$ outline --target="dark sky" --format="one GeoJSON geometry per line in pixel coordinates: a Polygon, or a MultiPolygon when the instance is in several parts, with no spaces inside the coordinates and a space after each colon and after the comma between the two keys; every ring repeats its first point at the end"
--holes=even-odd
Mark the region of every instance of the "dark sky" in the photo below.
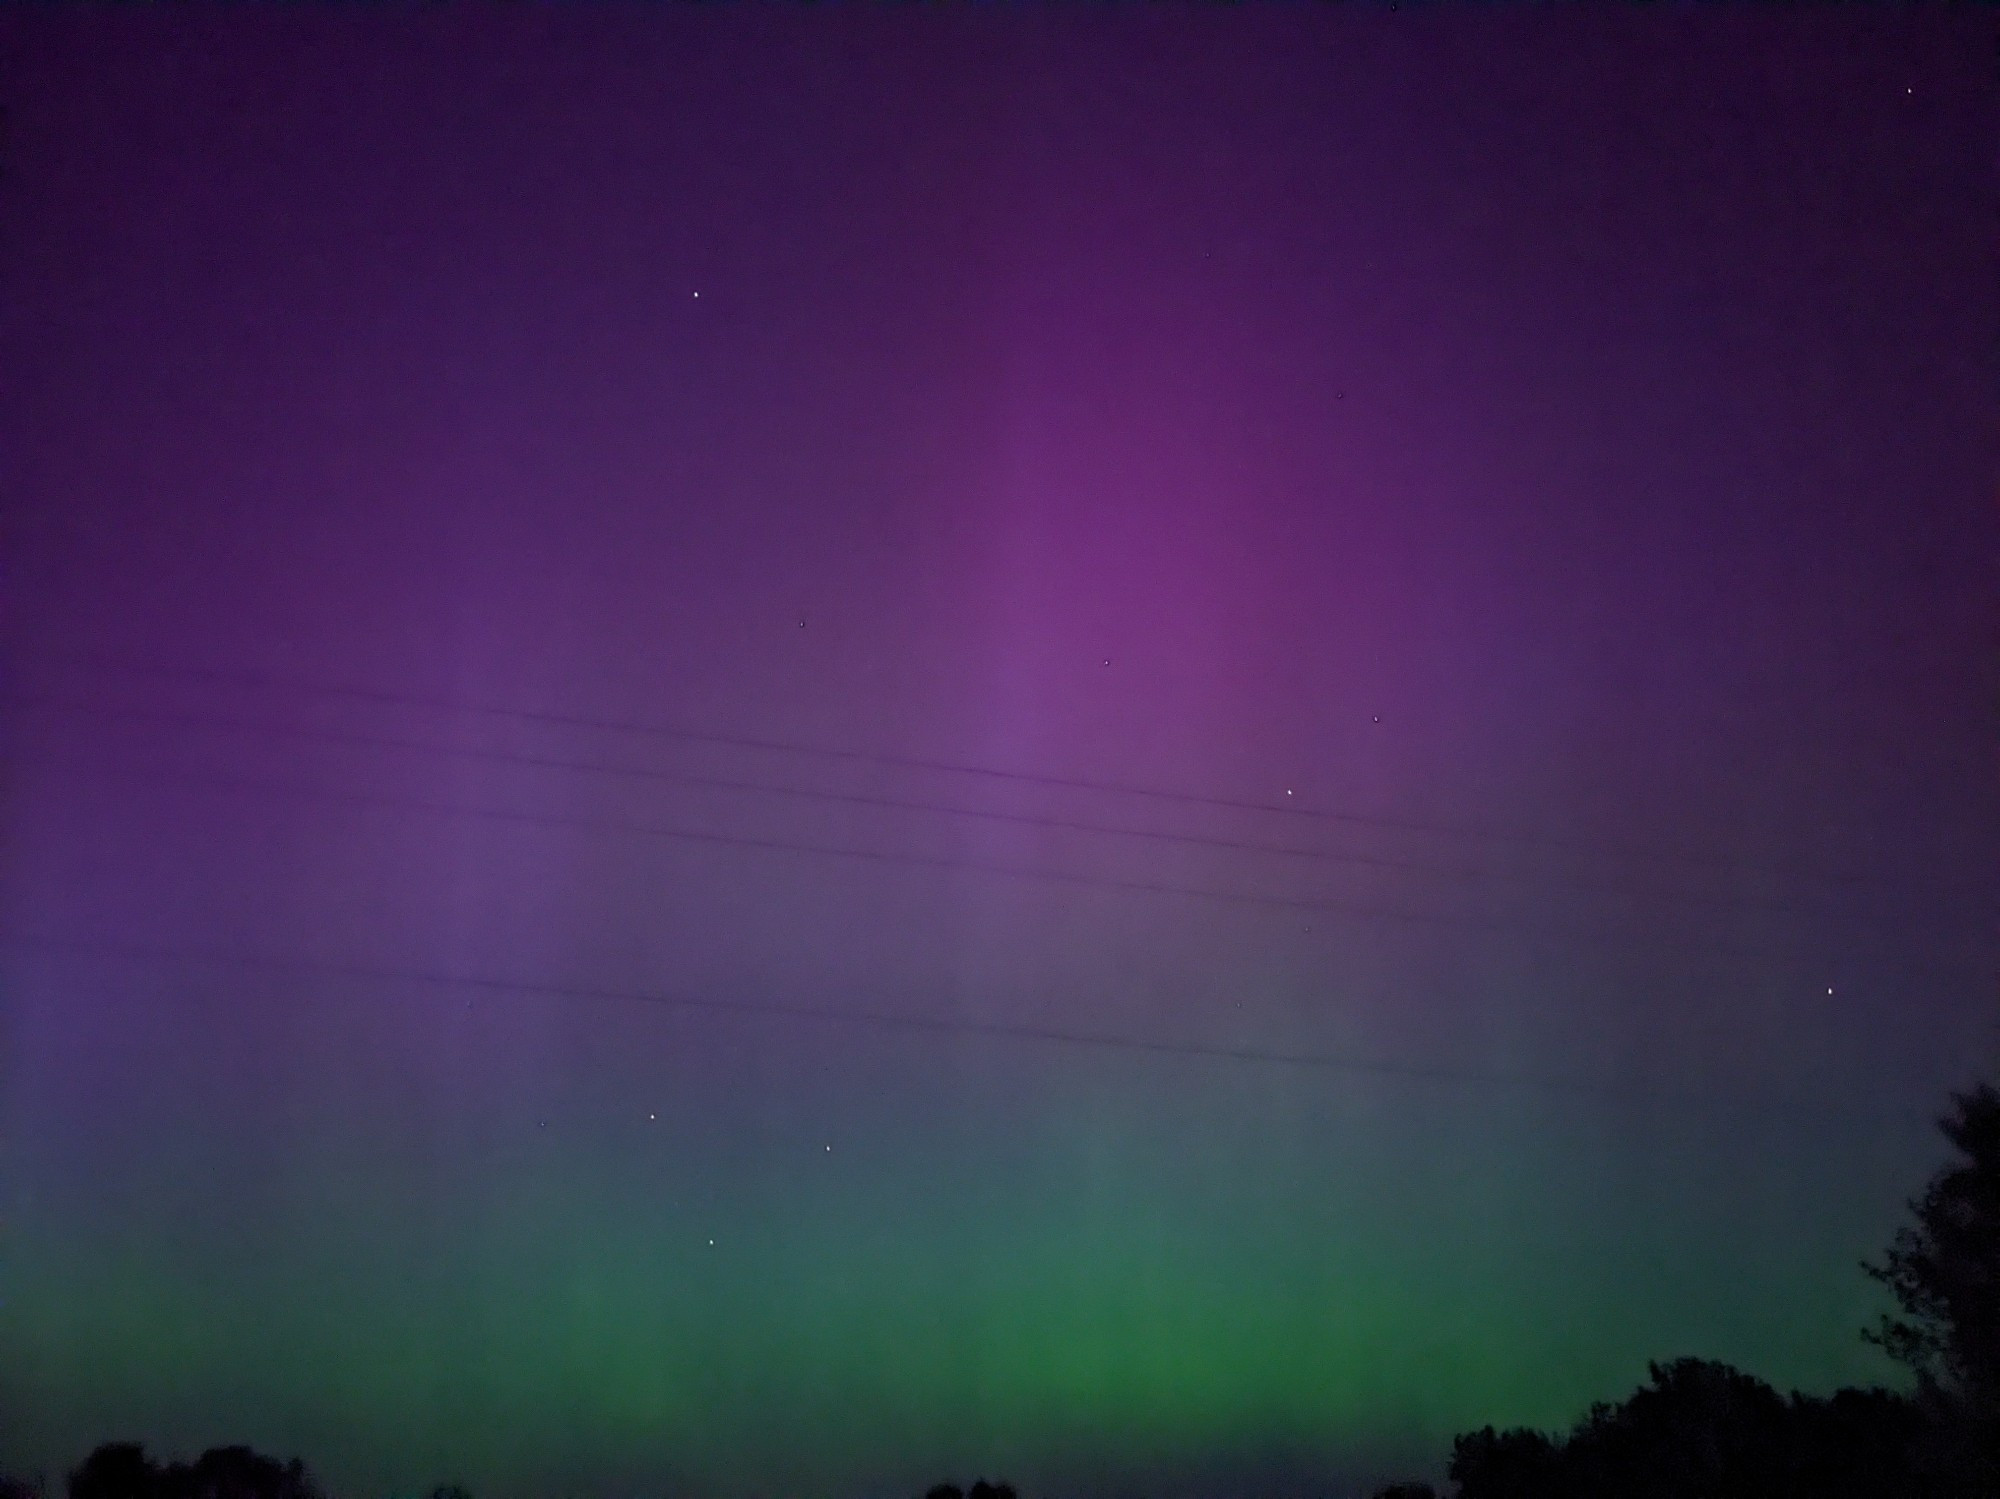
{"type": "Polygon", "coordinates": [[[1434,1470],[1457,1429],[1566,1421],[1689,1352],[1813,1390],[1892,1374],[1856,1334],[1878,1307],[1859,1273],[1940,1153],[1927,1120],[1995,1059],[1995,19],[1969,9],[739,8],[11,9],[0,15],[0,492],[5,492],[6,822],[0,849],[0,1464],[58,1472],[112,1436],[184,1453],[234,1439],[309,1458],[344,1496],[463,1479],[485,1499],[569,1489],[897,1496],[982,1471],[1076,1499],[1316,1488],[1434,1470]]]}

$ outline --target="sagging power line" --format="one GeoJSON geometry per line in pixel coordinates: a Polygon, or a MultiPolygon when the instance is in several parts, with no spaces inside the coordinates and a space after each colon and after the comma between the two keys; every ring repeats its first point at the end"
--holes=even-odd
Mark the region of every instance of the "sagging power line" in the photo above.
{"type": "Polygon", "coordinates": [[[81,702],[46,694],[26,693],[4,699],[13,705],[105,720],[161,724],[307,742],[390,750],[538,769],[601,775],[671,785],[775,796],[804,801],[924,813],[1044,829],[1390,871],[1461,882],[1512,882],[1599,895],[1795,913],[1812,908],[1802,902],[1748,892],[1655,885],[1634,886],[1571,876],[1555,870],[1473,865],[1101,822],[1039,813],[996,810],[925,798],[837,790],[596,759],[443,743],[397,735],[280,723],[220,713],[81,702]]]}
{"type": "MultiPolygon", "coordinates": [[[[968,1018],[766,1000],[721,999],[667,991],[586,985],[213,948],[181,947],[90,935],[0,930],[0,944],[17,948],[86,954],[154,964],[205,966],[382,985],[405,984],[577,1002],[647,1006],[941,1035],[950,1034],[1231,1063],[1274,1066],[1406,1081],[1530,1091],[1559,1096],[1602,1097],[1777,1113],[1858,1118],[1864,1112],[1844,1103],[1771,1095],[1720,1094],[1710,1090],[1664,1089],[1640,1083],[1451,1067],[1315,1052],[1294,1052],[1231,1044],[968,1018]]],[[[1925,1125],[1928,1120],[1911,1111],[1896,1112],[1925,1125]]]]}
{"type": "MultiPolygon", "coordinates": [[[[159,781],[226,793],[245,793],[324,804],[366,806],[447,817],[612,833],[755,851],[838,858],[888,865],[954,870],[1141,895],[1181,897],[1232,905],[1318,913],[1419,926],[1466,929],[1554,944],[1569,952],[1578,946],[1685,950],[1703,955],[1768,960],[1777,953],[1712,937],[1680,943],[1654,932],[1636,940],[1632,935],[1415,910],[1348,899],[1280,895],[1005,864],[992,861],[766,837],[680,826],[476,805],[420,797],[310,785],[178,766],[97,764],[16,753],[0,756],[0,762],[55,772],[150,783],[159,781]]],[[[1919,959],[1939,972],[1957,974],[1958,970],[1919,959]]]]}
{"type": "Polygon", "coordinates": [[[1315,822],[1567,852],[1582,855],[1859,886],[1882,884],[1874,875],[1800,864],[1753,861],[1708,850],[1644,845],[1614,840],[1579,839],[1528,831],[1389,817],[1314,806],[1301,801],[1264,801],[982,765],[971,762],[858,750],[649,721],[476,702],[362,684],[323,682],[264,671],[168,665],[46,650],[43,659],[70,670],[130,678],[206,683],[270,693],[283,692],[692,743],[707,744],[1137,798],[1155,802],[1278,815],[1315,822]]]}

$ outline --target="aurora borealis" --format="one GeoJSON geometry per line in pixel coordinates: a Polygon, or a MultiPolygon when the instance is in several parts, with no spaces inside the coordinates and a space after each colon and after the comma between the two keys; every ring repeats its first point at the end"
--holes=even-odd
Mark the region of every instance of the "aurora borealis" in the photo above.
{"type": "Polygon", "coordinates": [[[1567,1420],[1681,1353],[1728,1360],[1786,1387],[1891,1379],[1856,1333],[1881,1305],[1860,1272],[1939,1155],[1929,1120],[1996,1057],[1994,17],[1932,10],[723,8],[9,10],[0,19],[6,821],[0,867],[0,1471],[59,1473],[107,1438],[186,1455],[228,1440],[304,1457],[338,1494],[883,1496],[983,1473],[1059,1499],[1342,1493],[1436,1467],[1455,1430],[1567,1420]]]}

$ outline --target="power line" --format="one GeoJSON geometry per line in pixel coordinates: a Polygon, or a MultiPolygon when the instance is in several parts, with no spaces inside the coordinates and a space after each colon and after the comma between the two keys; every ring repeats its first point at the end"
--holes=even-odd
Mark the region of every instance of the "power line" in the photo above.
{"type": "Polygon", "coordinates": [[[14,704],[97,718],[162,723],[357,747],[380,748],[473,760],[877,808],[916,811],[1017,825],[1390,870],[1464,882],[1507,881],[1616,897],[1672,900],[1796,913],[1806,909],[1799,902],[1741,892],[1655,886],[1634,887],[1564,875],[1556,871],[1447,864],[1434,861],[1106,823],[1034,813],[1009,812],[921,798],[833,790],[581,758],[447,744],[401,736],[284,724],[217,713],[87,703],[41,694],[21,694],[4,699],[14,704]]]}
{"type": "Polygon", "coordinates": [[[763,1000],[729,1000],[660,991],[512,979],[442,970],[363,964],[225,949],[180,947],[93,936],[0,931],[0,942],[12,947],[92,954],[151,963],[220,966],[378,984],[409,984],[519,996],[646,1006],[850,1025],[911,1032],[966,1035],[1244,1064],[1269,1065],[1415,1081],[1698,1105],[1704,1110],[1727,1105],[1778,1112],[1857,1117],[1860,1111],[1835,1102],[1771,1096],[1719,1095],[1698,1090],[1664,1089],[1594,1079],[1497,1072],[1319,1053],[1306,1053],[1024,1023],[763,1000]]]}
{"type": "MultiPolygon", "coordinates": [[[[1273,895],[1041,868],[1027,868],[988,861],[718,832],[711,830],[482,806],[426,798],[316,786],[181,767],[90,764],[47,757],[7,754],[0,761],[58,772],[147,782],[163,779],[202,789],[260,794],[303,801],[369,806],[434,815],[628,834],[757,851],[844,858],[882,864],[957,870],[1147,895],[1166,895],[1246,906],[1331,914],[1428,926],[1454,927],[1563,944],[1631,948],[1631,936],[1480,919],[1337,899],[1273,895]]],[[[1638,945],[1700,952],[1705,955],[1766,959],[1778,956],[1770,951],[1706,938],[1698,945],[1651,936],[1638,945]]],[[[1938,971],[1956,976],[1959,970],[1939,966],[1938,971]]]]}
{"type": "MultiPolygon", "coordinates": [[[[1463,924],[1460,919],[1343,902],[1210,890],[1199,887],[1013,866],[984,861],[753,836],[622,820],[469,805],[427,798],[314,786],[169,766],[165,777],[180,783],[217,789],[426,812],[441,815],[628,833],[757,850],[812,854],[935,868],[961,869],[1152,894],[1167,894],[1302,910],[1333,910],[1389,919],[1463,924]]],[[[70,762],[48,757],[8,754],[0,761],[62,772],[127,779],[149,780],[159,768],[70,762]]]]}
{"type": "Polygon", "coordinates": [[[1663,848],[1614,841],[1574,839],[1516,829],[1483,828],[1342,811],[1287,801],[1283,804],[1179,791],[1100,779],[1011,770],[967,762],[857,750],[666,724],[540,709],[514,708],[355,684],[328,683],[251,670],[169,666],[57,651],[44,653],[45,659],[76,669],[110,675],[199,681],[263,691],[294,692],[383,704],[773,752],[1134,797],[1160,802],[1273,814],[1392,831],[1545,848],[1589,855],[1862,885],[1882,883],[1869,875],[1796,864],[1752,862],[1707,850],[1663,848]]]}

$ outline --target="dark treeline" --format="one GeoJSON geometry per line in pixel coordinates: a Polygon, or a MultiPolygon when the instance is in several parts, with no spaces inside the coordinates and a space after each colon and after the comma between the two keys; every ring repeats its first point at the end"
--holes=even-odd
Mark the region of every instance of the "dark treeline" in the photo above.
{"type": "MultiPolygon", "coordinates": [[[[1890,1391],[1843,1389],[1828,1398],[1780,1395],[1763,1381],[1724,1365],[1689,1358],[1651,1367],[1651,1382],[1619,1405],[1598,1404],[1563,1438],[1525,1429],[1497,1432],[1490,1427],[1456,1438],[1449,1473],[1460,1499],[1781,1499],[1912,1499],[1985,1493],[1979,1488],[1945,1482],[1941,1469],[1925,1477],[1926,1422],[1914,1399],[1890,1391]]],[[[1380,1490],[1376,1499],[1436,1499],[1431,1485],[1416,1482],[1380,1490]]]]}
{"type": "MultiPolygon", "coordinates": [[[[2000,1092],[1984,1085],[1956,1097],[1939,1125],[1957,1156],[1934,1176],[1882,1260],[1861,1268],[1893,1294],[1898,1310],[1862,1334],[1915,1377],[1912,1393],[1847,1388],[1828,1397],[1782,1396],[1759,1379],[1725,1365],[1689,1358],[1650,1367],[1650,1382],[1618,1405],[1598,1403],[1565,1435],[1488,1428],[1456,1438],[1447,1475],[1457,1499],[1993,1499],[2000,1494],[2000,1092]]],[[[1436,1499],[1428,1483],[1403,1483],[1379,1491],[1375,1499],[1436,1499]]]]}
{"type": "MultiPolygon", "coordinates": [[[[1726,1365],[1689,1357],[1649,1367],[1649,1382],[1619,1404],[1598,1403],[1565,1434],[1487,1427],[1454,1439],[1446,1492],[1458,1499],[1993,1499],[2000,1494],[2000,1091],[1984,1085],[1955,1097],[1939,1128],[1957,1153],[1909,1206],[1911,1217],[1881,1260],[1861,1268],[1892,1293],[1898,1309],[1862,1334],[1914,1377],[1911,1392],[1845,1388],[1829,1396],[1781,1395],[1762,1380],[1726,1365]]],[[[68,1478],[67,1499],[324,1499],[300,1460],[282,1462],[240,1446],[213,1448],[191,1463],[158,1464],[135,1442],[100,1445],[68,1478]]],[[[980,1479],[967,1492],[950,1483],[933,1486],[923,1499],[1017,1499],[1012,1486],[980,1479]]],[[[1374,1499],[1440,1499],[1431,1484],[1413,1481],[1379,1489],[1374,1499]]],[[[41,1486],[0,1479],[0,1499],[41,1499],[41,1486]]],[[[470,1499],[463,1489],[441,1486],[429,1499],[470,1499]]]]}
{"type": "MultiPolygon", "coordinates": [[[[327,1499],[300,1459],[282,1461],[241,1445],[211,1448],[194,1461],[162,1464],[151,1458],[140,1443],[116,1442],[100,1445],[67,1477],[67,1499],[327,1499]]],[[[40,1486],[0,1479],[0,1499],[43,1499],[40,1486]]],[[[466,1490],[453,1484],[434,1488],[427,1499],[471,1499],[466,1490]]]]}
{"type": "Polygon", "coordinates": [[[242,1446],[213,1448],[191,1463],[157,1464],[135,1443],[111,1443],[98,1447],[68,1478],[69,1499],[321,1499],[299,1459],[283,1463],[242,1446]]]}

